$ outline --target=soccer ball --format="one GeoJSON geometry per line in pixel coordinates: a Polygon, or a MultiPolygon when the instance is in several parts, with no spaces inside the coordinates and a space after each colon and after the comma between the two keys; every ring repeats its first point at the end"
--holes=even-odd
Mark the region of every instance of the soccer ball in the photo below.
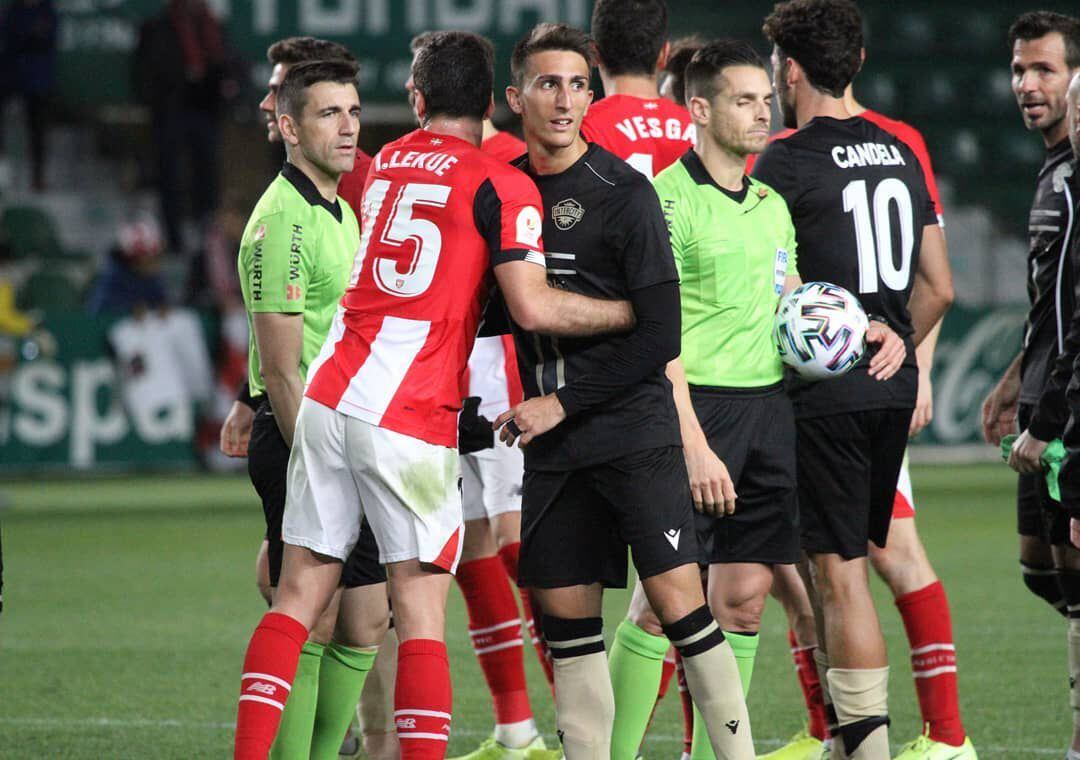
{"type": "Polygon", "coordinates": [[[846,373],[861,359],[866,347],[865,333],[868,327],[868,319],[858,300],[847,289],[825,282],[809,282],[794,290],[782,300],[774,320],[773,339],[783,362],[807,380],[819,380],[837,377],[846,373]]]}

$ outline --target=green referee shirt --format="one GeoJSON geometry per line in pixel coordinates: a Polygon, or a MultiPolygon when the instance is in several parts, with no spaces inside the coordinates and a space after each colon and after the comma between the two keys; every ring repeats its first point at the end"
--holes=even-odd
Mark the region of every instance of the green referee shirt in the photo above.
{"type": "Polygon", "coordinates": [[[784,197],[764,184],[746,176],[741,194],[722,189],[711,177],[693,149],[657,176],[654,183],[666,219],[680,279],[682,318],[682,359],[689,384],[716,387],[753,388],[773,385],[783,378],[782,364],[771,336],[774,316],[786,277],[797,275],[795,233],[784,197]]]}
{"type": "Polygon", "coordinates": [[[348,284],[353,260],[359,246],[358,224],[352,209],[340,197],[331,204],[322,197],[312,181],[294,165],[287,163],[257,203],[244,231],[238,258],[238,266],[249,327],[249,383],[251,396],[263,395],[265,390],[251,316],[257,312],[303,314],[303,343],[299,371],[302,379],[306,378],[308,366],[317,356],[328,333],[339,302],[348,284]]]}

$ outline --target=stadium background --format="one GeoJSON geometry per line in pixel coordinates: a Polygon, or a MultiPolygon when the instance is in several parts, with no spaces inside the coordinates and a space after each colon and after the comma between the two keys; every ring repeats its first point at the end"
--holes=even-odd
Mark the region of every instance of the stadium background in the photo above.
{"type": "MultiPolygon", "coordinates": [[[[223,315],[200,297],[195,247],[163,251],[160,264],[173,304],[189,310],[206,339],[206,355],[184,364],[208,368],[206,377],[180,380],[151,409],[141,408],[109,337],[119,317],[87,315],[84,300],[125,219],[157,211],[149,111],[133,99],[132,60],[141,21],[161,10],[159,0],[58,0],[57,82],[50,100],[44,192],[32,188],[25,112],[13,101],[0,112],[7,133],[0,171],[0,512],[4,541],[6,610],[0,620],[0,757],[224,757],[234,708],[235,672],[246,635],[260,611],[250,567],[262,518],[245,477],[207,473],[231,465],[214,456],[214,435],[224,400],[212,368],[221,358],[223,315]]],[[[1043,149],[1039,137],[1023,130],[1009,86],[1006,29],[1021,8],[1013,3],[866,2],[868,60],[855,85],[861,102],[923,130],[942,186],[958,302],[947,318],[935,371],[935,418],[914,449],[916,490],[925,542],[954,602],[964,713],[983,757],[1034,758],[1061,754],[1069,726],[1062,646],[1064,629],[1023,590],[1016,567],[1010,474],[1000,463],[956,466],[941,463],[995,457],[979,440],[976,420],[981,399],[1018,348],[1024,302],[1026,213],[1043,149]]],[[[256,105],[266,87],[265,46],[284,35],[313,34],[346,43],[362,59],[362,147],[369,152],[412,127],[402,94],[411,36],[429,28],[468,28],[493,38],[499,51],[497,90],[504,86],[511,44],[537,20],[561,20],[588,27],[589,0],[216,0],[210,4],[224,24],[236,87],[220,114],[222,189],[254,200],[281,161],[280,147],[267,145],[256,105]]],[[[785,648],[782,614],[770,606],[751,701],[756,734],[769,748],[798,728],[801,709],[785,648]]],[[[473,747],[490,728],[480,674],[469,651],[460,598],[450,602],[457,713],[451,755],[473,747]]],[[[672,34],[738,35],[761,44],[760,23],[771,2],[670,2],[672,34]]],[[[895,741],[918,731],[900,620],[884,610],[894,669],[895,741]]],[[[667,698],[645,755],[675,757],[678,743],[677,699],[667,698]]],[[[550,707],[536,670],[529,670],[539,717],[551,729],[550,707]]],[[[609,620],[625,610],[625,596],[612,594],[609,620]]],[[[1076,13],[1073,3],[1047,2],[1038,6],[1076,13]]],[[[503,108],[495,121],[513,129],[503,108]]]]}

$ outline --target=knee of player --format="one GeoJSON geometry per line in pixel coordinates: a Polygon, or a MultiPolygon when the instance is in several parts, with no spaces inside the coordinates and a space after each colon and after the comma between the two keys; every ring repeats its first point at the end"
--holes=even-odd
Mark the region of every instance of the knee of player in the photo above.
{"type": "Polygon", "coordinates": [[[815,570],[814,581],[823,605],[840,604],[869,595],[869,589],[865,563],[858,560],[841,561],[838,557],[818,565],[815,570]]]}
{"type": "Polygon", "coordinates": [[[628,612],[627,617],[630,621],[647,633],[654,636],[663,636],[664,634],[660,621],[654,612],[649,607],[635,609],[632,607],[628,612]]]}
{"type": "Polygon", "coordinates": [[[714,616],[725,630],[740,632],[753,632],[759,629],[765,603],[765,595],[755,595],[738,596],[734,598],[730,597],[716,600],[710,605],[714,616]]]}

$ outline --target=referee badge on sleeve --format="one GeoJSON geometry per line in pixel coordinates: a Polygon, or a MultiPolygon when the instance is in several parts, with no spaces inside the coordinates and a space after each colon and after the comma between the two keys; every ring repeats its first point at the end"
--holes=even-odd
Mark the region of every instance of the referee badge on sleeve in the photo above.
{"type": "Polygon", "coordinates": [[[777,296],[782,295],[784,286],[786,280],[788,264],[788,253],[785,249],[779,248],[776,251],[774,270],[774,289],[777,296]]]}

